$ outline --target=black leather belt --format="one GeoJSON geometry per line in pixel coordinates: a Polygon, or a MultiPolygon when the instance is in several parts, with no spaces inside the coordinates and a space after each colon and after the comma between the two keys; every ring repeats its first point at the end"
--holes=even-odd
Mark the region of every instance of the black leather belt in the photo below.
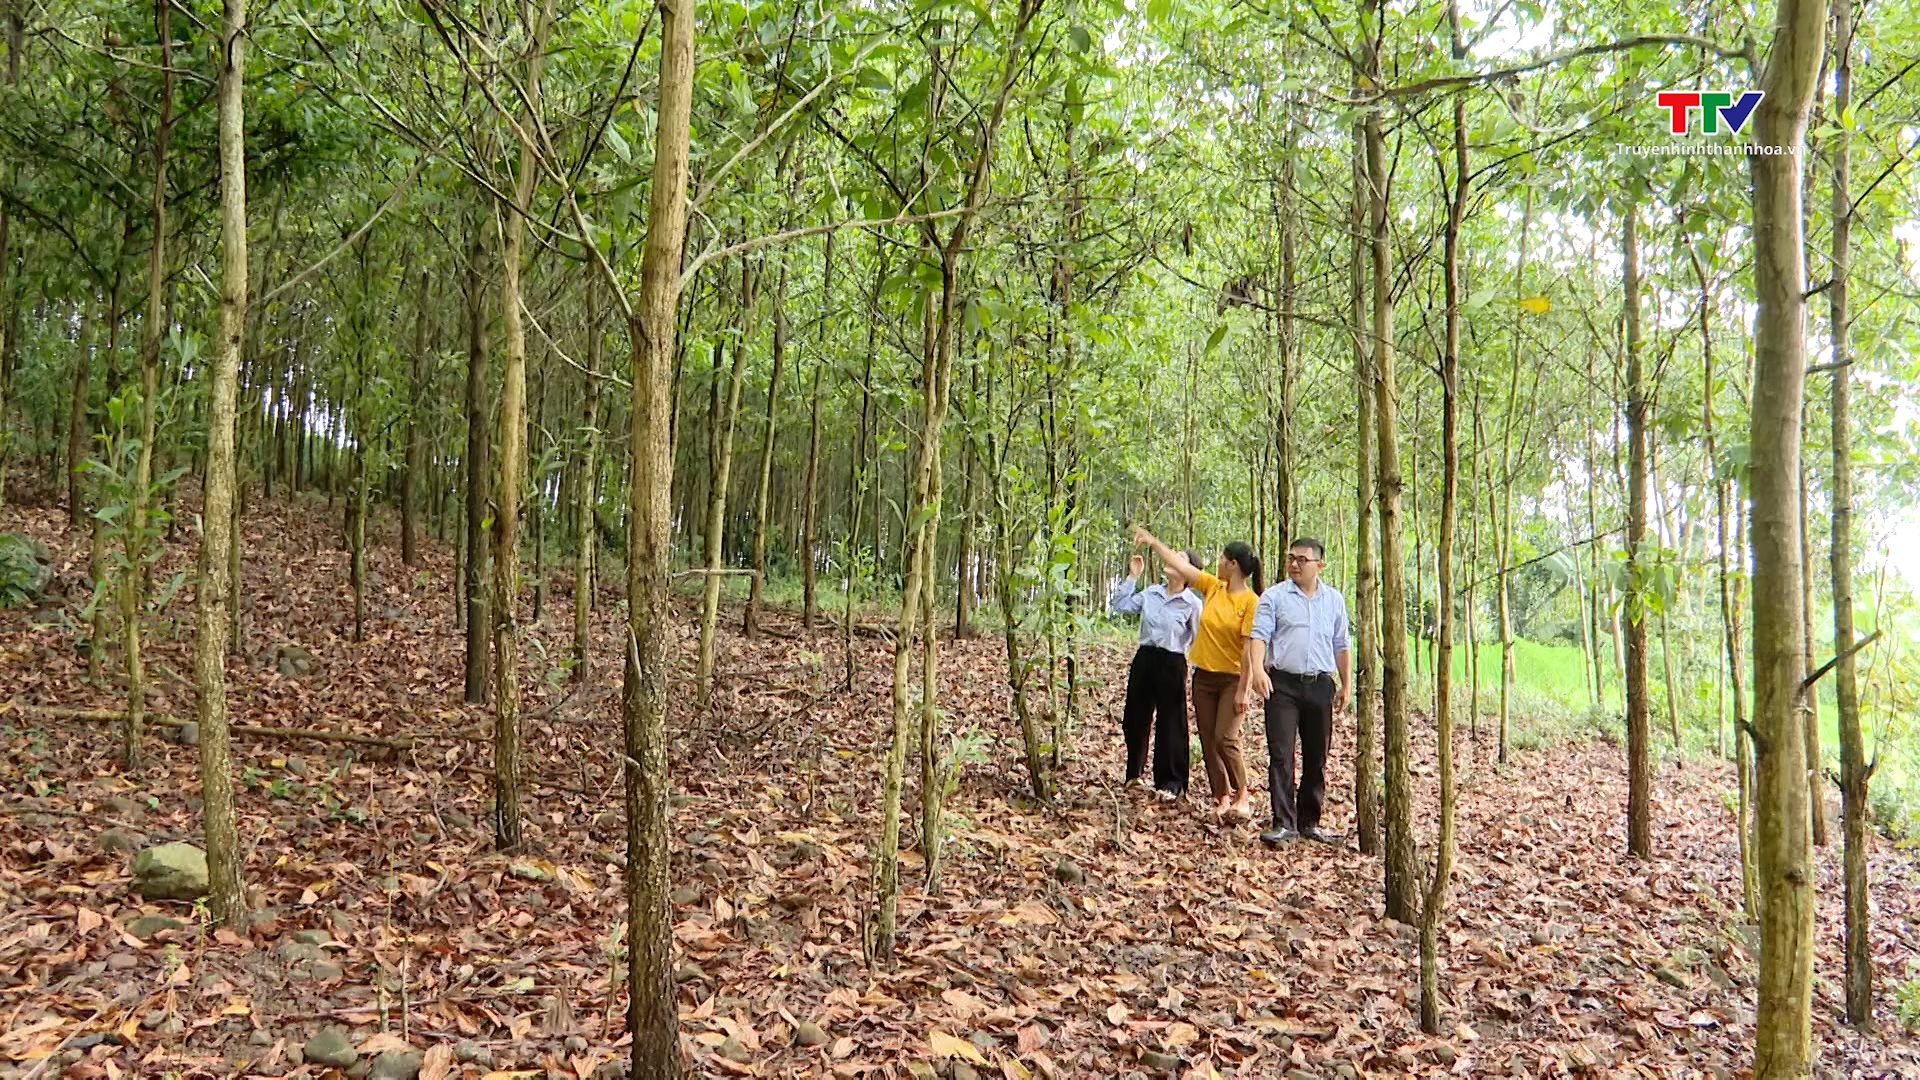
{"type": "Polygon", "coordinates": [[[1332,674],[1327,672],[1305,673],[1291,672],[1273,668],[1269,668],[1269,675],[1275,679],[1301,685],[1311,684],[1323,678],[1330,678],[1332,674]]]}

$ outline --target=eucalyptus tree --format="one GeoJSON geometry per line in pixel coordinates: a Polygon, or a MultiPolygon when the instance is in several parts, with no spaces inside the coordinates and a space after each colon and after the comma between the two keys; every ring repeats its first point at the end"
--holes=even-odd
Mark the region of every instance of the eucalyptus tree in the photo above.
{"type": "Polygon", "coordinates": [[[1807,705],[1801,654],[1801,542],[1797,509],[1803,387],[1806,369],[1804,232],[1801,165],[1807,118],[1823,51],[1826,9],[1814,0],[1779,0],[1760,88],[1765,95],[1756,108],[1755,152],[1748,159],[1753,181],[1753,246],[1756,311],[1751,432],[1751,537],[1753,557],[1753,660],[1761,946],[1754,1068],[1756,1078],[1808,1075],[1812,1062],[1810,999],[1814,904],[1806,763],[1800,712],[1807,705]]]}
{"type": "Polygon", "coordinates": [[[246,0],[224,0],[220,39],[219,96],[222,275],[218,343],[209,374],[208,455],[196,601],[194,664],[204,829],[208,868],[208,908],[217,922],[230,927],[243,918],[247,907],[235,819],[225,680],[229,606],[232,601],[232,562],[235,486],[235,404],[242,347],[246,336],[248,293],[248,253],[243,82],[245,67],[246,0]]]}
{"type": "MultiPolygon", "coordinates": [[[[920,213],[917,273],[926,273],[920,385],[922,404],[919,444],[912,472],[913,508],[901,559],[904,577],[892,668],[892,732],[883,770],[881,832],[875,870],[875,909],[869,945],[873,955],[890,961],[894,952],[899,891],[898,856],[902,772],[908,736],[910,653],[922,615],[922,589],[931,588],[941,480],[940,449],[945,418],[964,252],[972,224],[986,198],[996,139],[1009,101],[1027,61],[1028,37],[1043,0],[1021,0],[1009,25],[997,26],[985,11],[969,26],[925,26],[927,66],[910,97],[917,98],[921,131],[892,129],[863,141],[841,137],[874,174],[901,212],[920,213]],[[881,158],[881,150],[920,135],[913,175],[900,175],[881,158]],[[973,92],[991,103],[983,116],[965,102],[969,88],[950,84],[951,72],[984,73],[985,93],[973,92]],[[950,109],[963,109],[974,118],[941,124],[950,109]],[[943,39],[950,33],[961,44],[949,56],[943,39]],[[955,219],[943,231],[931,214],[955,219]]],[[[923,646],[923,665],[936,662],[931,637],[923,646]]],[[[939,837],[922,837],[930,852],[939,837]]],[[[910,119],[914,110],[902,108],[900,119],[910,119]]]]}

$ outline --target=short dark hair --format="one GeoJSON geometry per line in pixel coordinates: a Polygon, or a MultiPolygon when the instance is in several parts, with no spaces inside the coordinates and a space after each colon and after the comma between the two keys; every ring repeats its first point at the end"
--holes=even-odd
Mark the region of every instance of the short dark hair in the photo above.
{"type": "Polygon", "coordinates": [[[1289,546],[1289,551],[1299,548],[1311,548],[1316,560],[1324,560],[1325,547],[1319,539],[1308,536],[1302,536],[1293,540],[1289,546]]]}

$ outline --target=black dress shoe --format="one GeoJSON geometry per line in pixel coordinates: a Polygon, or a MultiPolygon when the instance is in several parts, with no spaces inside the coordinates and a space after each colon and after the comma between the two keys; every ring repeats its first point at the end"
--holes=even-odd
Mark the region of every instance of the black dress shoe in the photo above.
{"type": "Polygon", "coordinates": [[[1260,834],[1260,840],[1271,847],[1298,839],[1302,835],[1291,828],[1270,828],[1260,834]]]}
{"type": "Polygon", "coordinates": [[[1322,832],[1316,827],[1310,827],[1300,830],[1298,835],[1303,838],[1334,846],[1344,846],[1344,835],[1335,835],[1322,832]]]}

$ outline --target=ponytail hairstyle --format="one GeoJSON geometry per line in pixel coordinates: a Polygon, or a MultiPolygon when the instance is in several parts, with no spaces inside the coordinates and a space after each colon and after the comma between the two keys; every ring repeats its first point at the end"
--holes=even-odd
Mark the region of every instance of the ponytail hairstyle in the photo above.
{"type": "Polygon", "coordinates": [[[1254,592],[1259,593],[1264,592],[1264,577],[1261,561],[1250,545],[1241,541],[1234,541],[1224,546],[1222,555],[1241,568],[1254,592]]]}

